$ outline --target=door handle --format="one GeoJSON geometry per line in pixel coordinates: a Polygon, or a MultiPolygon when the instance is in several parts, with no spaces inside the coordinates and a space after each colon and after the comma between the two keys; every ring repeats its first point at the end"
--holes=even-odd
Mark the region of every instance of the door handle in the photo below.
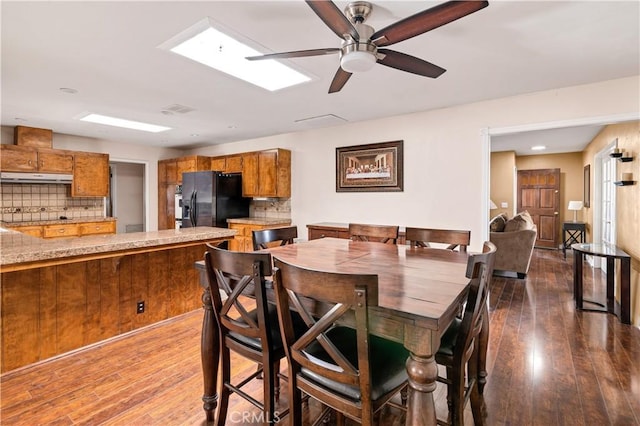
{"type": "Polygon", "coordinates": [[[559,212],[555,211],[557,212],[554,212],[554,215],[559,215],[559,212]]]}

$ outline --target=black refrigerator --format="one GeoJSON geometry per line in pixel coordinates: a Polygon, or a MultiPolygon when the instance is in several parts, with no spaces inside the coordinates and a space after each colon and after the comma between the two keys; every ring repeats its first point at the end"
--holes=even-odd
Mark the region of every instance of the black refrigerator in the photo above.
{"type": "Polygon", "coordinates": [[[183,173],[182,193],[183,197],[182,224],[183,228],[202,226],[228,228],[226,220],[232,218],[249,217],[250,198],[242,197],[242,174],[225,174],[214,171],[203,171],[201,172],[191,172],[183,173]]]}

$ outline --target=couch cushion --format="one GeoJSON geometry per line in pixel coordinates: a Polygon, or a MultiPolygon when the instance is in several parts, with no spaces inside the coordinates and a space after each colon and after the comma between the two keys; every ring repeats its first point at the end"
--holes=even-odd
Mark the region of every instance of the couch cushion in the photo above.
{"type": "Polygon", "coordinates": [[[502,232],[504,229],[505,225],[507,221],[507,216],[503,213],[502,213],[490,220],[490,232],[502,232]]]}
{"type": "Polygon", "coordinates": [[[532,219],[528,211],[524,211],[519,213],[515,216],[507,221],[504,227],[504,232],[511,232],[523,230],[528,229],[532,229],[534,224],[532,219]]]}

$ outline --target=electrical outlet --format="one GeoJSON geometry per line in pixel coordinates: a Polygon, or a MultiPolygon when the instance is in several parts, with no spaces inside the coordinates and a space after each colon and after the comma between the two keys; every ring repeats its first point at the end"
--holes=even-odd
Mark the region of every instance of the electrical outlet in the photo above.
{"type": "Polygon", "coordinates": [[[144,313],[145,309],[145,303],[144,301],[141,301],[137,302],[137,314],[139,314],[144,313]]]}

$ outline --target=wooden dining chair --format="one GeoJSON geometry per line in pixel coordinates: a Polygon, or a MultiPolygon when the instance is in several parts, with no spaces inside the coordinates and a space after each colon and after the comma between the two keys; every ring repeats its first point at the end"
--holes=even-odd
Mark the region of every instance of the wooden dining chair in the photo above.
{"type": "Polygon", "coordinates": [[[274,282],[279,318],[289,369],[290,425],[301,425],[301,400],[302,392],[340,413],[365,425],[371,425],[376,412],[406,385],[408,379],[405,364],[409,354],[402,345],[368,334],[369,323],[368,308],[378,304],[378,276],[371,274],[343,274],[311,270],[295,266],[274,258],[275,267],[274,282]],[[306,332],[299,337],[295,336],[292,318],[292,309],[299,313],[306,324],[306,332]],[[339,325],[346,320],[350,326],[339,325]]]}
{"type": "Polygon", "coordinates": [[[274,228],[269,229],[257,230],[252,231],[253,250],[268,249],[268,243],[280,242],[280,244],[275,244],[281,246],[294,243],[294,239],[298,238],[297,227],[295,226],[288,227],[274,228]]]}
{"type": "Polygon", "coordinates": [[[279,389],[278,376],[280,361],[285,355],[280,332],[275,305],[267,302],[265,276],[272,275],[272,261],[270,253],[251,252],[247,253],[226,251],[207,243],[205,262],[214,314],[219,329],[220,349],[220,369],[221,379],[218,390],[219,400],[219,411],[215,423],[220,426],[225,424],[230,394],[234,393],[242,397],[263,411],[265,423],[275,420],[275,406],[278,399],[279,389]],[[252,375],[238,383],[232,383],[230,375],[231,351],[257,363],[259,368],[252,375]],[[240,388],[258,376],[263,378],[263,402],[258,401],[240,388]],[[220,290],[226,295],[226,299],[221,298],[220,290]]]}
{"type": "Polygon", "coordinates": [[[483,317],[486,313],[484,308],[487,303],[496,249],[495,245],[490,242],[484,242],[483,253],[470,255],[467,265],[467,276],[471,281],[464,313],[461,319],[456,318],[452,324],[445,332],[441,339],[441,345],[435,357],[436,363],[445,367],[446,371],[446,377],[439,375],[437,380],[447,385],[447,399],[449,411],[449,423],[444,423],[459,426],[464,424],[463,412],[466,401],[471,400],[473,418],[476,425],[484,425],[482,396],[479,390],[478,380],[481,358],[487,355],[480,352],[487,349],[481,343],[479,338],[483,323],[483,317]]]}
{"type": "Polygon", "coordinates": [[[432,243],[441,244],[449,244],[445,249],[454,250],[459,247],[459,251],[463,252],[467,252],[467,248],[470,243],[470,231],[466,230],[454,230],[436,229],[424,228],[406,227],[405,234],[406,242],[407,240],[412,247],[431,247],[432,243]]]}
{"type": "Polygon", "coordinates": [[[352,240],[357,241],[377,241],[387,243],[396,244],[398,238],[399,226],[363,224],[353,223],[349,223],[349,235],[352,240]]]}

